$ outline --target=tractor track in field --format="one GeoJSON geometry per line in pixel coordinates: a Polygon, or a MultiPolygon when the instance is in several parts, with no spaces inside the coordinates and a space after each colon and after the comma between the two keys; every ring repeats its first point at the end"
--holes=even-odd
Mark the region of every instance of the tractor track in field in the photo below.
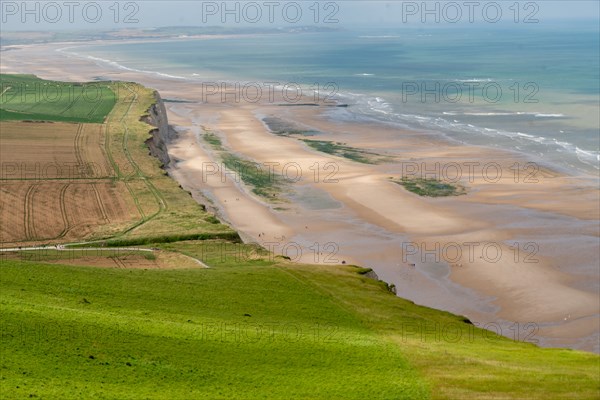
{"type": "MultiPolygon", "coordinates": [[[[130,133],[127,125],[125,119],[130,113],[131,109],[138,99],[137,93],[134,93],[134,97],[129,104],[127,109],[120,118],[119,121],[124,130],[122,148],[130,164],[135,169],[135,175],[142,179],[157,201],[159,208],[155,213],[147,217],[144,217],[143,220],[122,232],[122,234],[128,233],[158,216],[167,209],[167,204],[164,198],[160,192],[145,176],[131,155],[127,146],[128,138],[130,133]]],[[[138,205],[138,199],[134,196],[134,199],[138,205]]],[[[131,192],[133,190],[129,188],[131,192]]]]}
{"type": "MultiPolygon", "coordinates": [[[[141,218],[111,237],[115,238],[126,234],[154,219],[168,209],[168,205],[163,195],[136,162],[128,147],[131,137],[137,138],[137,131],[131,131],[128,125],[128,119],[139,99],[138,93],[133,93],[127,104],[123,104],[117,115],[113,114],[112,118],[107,117],[100,133],[104,134],[103,143],[101,147],[108,174],[106,179],[115,182],[122,182],[131,196],[141,218]],[[146,197],[146,191],[150,192],[156,203],[157,209],[144,210],[140,196],[142,192],[146,197]],[[118,154],[121,158],[121,150],[127,161],[127,171],[121,169],[113,155],[118,154]],[[138,189],[134,181],[143,181],[143,185],[138,189]],[[111,145],[121,147],[111,149],[111,145]],[[122,133],[122,138],[117,136],[122,133]]],[[[25,194],[23,219],[25,242],[33,242],[38,240],[34,218],[34,199],[40,188],[39,183],[32,183],[25,194]]],[[[69,214],[68,205],[66,197],[73,182],[68,182],[61,187],[59,193],[59,207],[56,211],[61,213],[62,230],[55,238],[44,238],[44,240],[64,239],[74,227],[69,214]]],[[[79,122],[72,142],[77,164],[82,168],[85,164],[85,123],[79,122]]],[[[111,222],[108,212],[96,183],[92,183],[91,188],[94,193],[95,201],[100,210],[100,216],[103,223],[107,224],[111,222]]],[[[62,114],[73,108],[75,102],[71,102],[61,113],[62,114]]],[[[87,177],[82,179],[93,179],[86,170],[87,177]]],[[[94,104],[94,111],[98,108],[100,104],[94,104]]],[[[0,96],[10,89],[6,88],[0,96]]]]}
{"type": "Polygon", "coordinates": [[[82,147],[80,142],[82,139],[83,132],[84,128],[84,124],[78,124],[78,128],[74,139],[74,148],[75,154],[77,161],[79,167],[82,168],[84,164],[83,160],[82,151],[82,147]]]}
{"type": "Polygon", "coordinates": [[[33,202],[33,196],[34,196],[38,186],[37,184],[32,184],[28,189],[25,196],[24,207],[24,224],[25,236],[26,240],[30,241],[35,239],[36,235],[33,218],[34,207],[33,202]]]}
{"type": "Polygon", "coordinates": [[[13,87],[8,86],[8,87],[5,88],[2,92],[1,94],[0,92],[0,97],[1,97],[8,91],[13,87]]]}
{"type": "Polygon", "coordinates": [[[97,204],[100,210],[102,217],[103,221],[108,224],[109,222],[110,224],[110,220],[106,211],[104,204],[101,199],[100,194],[97,188],[95,183],[91,183],[91,186],[96,198],[97,204]]]}
{"type": "Polygon", "coordinates": [[[100,150],[103,156],[103,162],[106,169],[106,176],[110,178],[113,173],[116,174],[116,170],[113,167],[110,161],[109,155],[107,153],[107,148],[108,132],[106,124],[101,124],[100,132],[103,137],[103,145],[100,146],[100,150]]]}
{"type": "Polygon", "coordinates": [[[65,198],[66,196],[66,192],[70,185],[70,183],[65,185],[61,188],[59,199],[60,209],[64,227],[63,229],[56,238],[56,239],[64,237],[72,228],[69,222],[65,198]]]}

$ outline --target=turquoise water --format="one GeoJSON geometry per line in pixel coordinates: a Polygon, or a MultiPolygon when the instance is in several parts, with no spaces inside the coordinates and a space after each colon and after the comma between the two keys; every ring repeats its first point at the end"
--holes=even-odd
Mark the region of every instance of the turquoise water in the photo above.
{"type": "Polygon", "coordinates": [[[492,29],[488,26],[450,29],[422,29],[343,31],[322,33],[267,35],[256,37],[197,40],[78,47],[66,50],[84,56],[91,56],[101,63],[188,79],[192,85],[214,80],[276,82],[283,84],[292,82],[302,84],[306,92],[319,86],[321,98],[329,95],[351,106],[331,113],[332,118],[378,120],[404,127],[434,132],[465,142],[506,148],[526,153],[535,160],[570,170],[597,173],[599,166],[600,134],[599,95],[600,89],[599,32],[597,23],[573,26],[537,27],[526,29],[492,29]]]}

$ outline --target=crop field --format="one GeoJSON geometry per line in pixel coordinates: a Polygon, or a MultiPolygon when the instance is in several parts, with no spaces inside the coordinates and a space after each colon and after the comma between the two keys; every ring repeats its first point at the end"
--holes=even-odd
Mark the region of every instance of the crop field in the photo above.
{"type": "MultiPolygon", "coordinates": [[[[0,155],[1,159],[0,180],[2,184],[0,192],[0,246],[5,247],[51,242],[64,242],[105,235],[115,234],[138,221],[142,218],[136,206],[134,197],[129,191],[125,182],[119,181],[106,149],[106,114],[114,107],[114,95],[106,97],[111,101],[98,105],[83,101],[66,103],[62,97],[55,101],[44,100],[41,94],[48,86],[60,87],[66,92],[76,93],[75,89],[84,90],[85,85],[43,81],[31,76],[1,75],[3,88],[0,105],[2,111],[18,112],[10,118],[0,118],[0,155]],[[103,115],[87,114],[82,120],[83,109],[89,109],[89,113],[101,110],[103,115]],[[24,91],[23,96],[15,94],[16,89],[24,91]],[[79,120],[88,122],[96,120],[102,123],[84,123],[79,120]],[[22,120],[11,120],[18,117],[22,120]]],[[[108,96],[113,91],[107,88],[102,96],[108,96]]]]}
{"type": "Polygon", "coordinates": [[[114,169],[106,156],[104,131],[105,126],[101,124],[92,124],[53,122],[0,121],[0,154],[2,159],[0,201],[0,215],[3,223],[0,229],[0,245],[6,246],[53,241],[61,242],[75,240],[113,231],[142,218],[128,189],[126,183],[115,179],[114,169]]]}
{"type": "MultiPolygon", "coordinates": [[[[143,236],[149,233],[163,237],[180,233],[232,232],[227,226],[211,223],[208,214],[159,169],[158,161],[148,156],[148,149],[145,144],[151,127],[138,119],[154,102],[152,91],[147,90],[140,95],[131,90],[108,90],[112,93],[126,93],[116,102],[112,96],[110,115],[102,118],[103,123],[83,123],[76,118],[69,122],[64,120],[66,106],[60,102],[30,105],[40,115],[46,116],[51,120],[35,121],[32,115],[25,115],[28,105],[5,99],[15,85],[32,85],[38,88],[56,84],[27,76],[1,75],[4,91],[0,108],[20,107],[22,120],[0,120],[0,181],[2,185],[0,192],[0,246],[5,247],[33,245],[43,243],[65,243],[71,241],[107,239],[124,236],[143,236]]],[[[74,116],[82,114],[79,110],[72,112],[74,116]]],[[[69,110],[78,108],[76,103],[69,110]]]]}
{"type": "Polygon", "coordinates": [[[1,179],[30,180],[95,178],[109,177],[114,175],[114,171],[107,159],[104,149],[104,126],[100,124],[48,123],[5,121],[0,123],[1,139],[0,156],[2,160],[1,179]]]}
{"type": "Polygon", "coordinates": [[[125,185],[119,182],[86,180],[66,181],[59,180],[49,181],[27,180],[3,182],[0,191],[0,218],[3,222],[0,228],[0,242],[5,246],[54,240],[61,242],[83,238],[102,230],[102,226],[118,225],[139,218],[132,200],[121,193],[126,193],[125,185]]]}
{"type": "MultiPolygon", "coordinates": [[[[83,123],[75,119],[64,122],[67,106],[59,101],[44,105],[20,104],[14,98],[7,100],[6,96],[16,84],[40,87],[58,84],[27,76],[1,75],[5,93],[0,108],[19,109],[21,120],[0,120],[1,189],[0,194],[0,246],[7,247],[89,240],[112,239],[131,236],[144,237],[148,234],[163,237],[171,235],[202,233],[233,233],[229,227],[212,223],[210,217],[198,204],[161,170],[159,161],[149,156],[145,142],[152,127],[140,119],[155,101],[152,90],[128,86],[129,95],[98,107],[101,111],[110,104],[110,113],[102,118],[102,123],[83,123]],[[60,116],[49,121],[40,121],[47,115],[60,116]]],[[[111,94],[120,91],[117,83],[103,83],[111,94]]],[[[73,104],[68,110],[94,106],[89,103],[73,104]]],[[[73,115],[81,115],[82,110],[78,109],[73,115]]],[[[69,84],[82,88],[85,84],[69,84]]]]}
{"type": "Polygon", "coordinates": [[[105,82],[77,83],[46,81],[30,75],[17,75],[1,74],[0,79],[0,120],[58,121],[73,122],[103,123],[105,119],[112,109],[116,101],[116,96],[109,84],[105,82]]]}

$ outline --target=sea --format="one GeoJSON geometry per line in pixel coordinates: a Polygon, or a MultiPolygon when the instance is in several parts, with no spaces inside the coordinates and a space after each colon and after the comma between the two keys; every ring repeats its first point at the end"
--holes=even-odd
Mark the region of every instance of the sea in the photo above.
{"type": "Polygon", "coordinates": [[[267,97],[268,90],[285,90],[292,104],[300,91],[317,99],[349,105],[332,108],[329,117],[347,120],[375,121],[446,137],[464,143],[502,148],[526,154],[529,159],[568,173],[598,177],[600,165],[600,28],[597,22],[538,25],[524,28],[479,26],[400,28],[349,28],[320,32],[290,32],[204,39],[195,39],[184,36],[163,42],[121,43],[71,46],[60,50],[73,55],[88,58],[112,68],[140,71],[173,79],[182,79],[210,90],[211,84],[221,82],[248,88],[241,101],[267,97]]]}

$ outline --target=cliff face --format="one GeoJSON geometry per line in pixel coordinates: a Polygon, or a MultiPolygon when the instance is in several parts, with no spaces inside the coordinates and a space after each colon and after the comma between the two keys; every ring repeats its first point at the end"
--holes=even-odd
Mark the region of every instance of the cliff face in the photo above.
{"type": "Polygon", "coordinates": [[[155,92],[156,103],[152,105],[148,111],[148,115],[142,119],[149,124],[156,127],[149,132],[153,136],[146,141],[152,155],[156,157],[166,166],[171,162],[167,150],[167,144],[173,137],[174,132],[169,127],[166,109],[159,93],[155,92]]]}

